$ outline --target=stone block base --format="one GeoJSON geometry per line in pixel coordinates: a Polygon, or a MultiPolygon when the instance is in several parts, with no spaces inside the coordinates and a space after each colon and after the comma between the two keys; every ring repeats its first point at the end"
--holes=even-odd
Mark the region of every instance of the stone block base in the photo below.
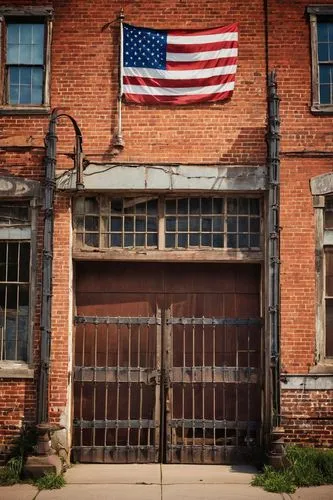
{"type": "Polygon", "coordinates": [[[62,464],[59,456],[54,454],[38,456],[29,456],[26,461],[24,468],[24,476],[27,478],[38,478],[42,476],[47,473],[51,473],[60,474],[62,470],[62,464]]]}

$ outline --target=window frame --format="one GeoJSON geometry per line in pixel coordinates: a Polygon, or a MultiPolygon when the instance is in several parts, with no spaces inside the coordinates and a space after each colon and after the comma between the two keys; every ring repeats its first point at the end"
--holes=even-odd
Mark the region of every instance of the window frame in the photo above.
{"type": "Polygon", "coordinates": [[[34,7],[18,8],[0,7],[0,21],[1,53],[0,59],[1,67],[1,95],[0,114],[48,114],[50,111],[50,79],[51,57],[51,45],[53,17],[53,9],[49,7],[34,7]],[[7,29],[8,22],[12,22],[22,19],[26,22],[33,22],[44,20],[45,31],[44,36],[44,41],[45,45],[44,50],[45,59],[44,64],[43,100],[42,104],[38,105],[32,104],[11,104],[7,102],[7,59],[6,55],[7,29]]]}
{"type": "MultiPolygon", "coordinates": [[[[41,194],[40,183],[37,181],[29,180],[21,177],[3,176],[5,189],[0,190],[0,201],[12,204],[24,202],[30,207],[30,238],[27,240],[26,235],[27,231],[23,230],[22,241],[30,241],[30,293],[28,333],[27,352],[27,361],[22,361],[6,360],[0,361],[0,378],[8,378],[12,379],[19,378],[34,378],[33,357],[33,344],[36,315],[36,288],[37,258],[37,223],[38,211],[41,204],[41,194]],[[26,194],[21,196],[22,191],[26,194]]],[[[10,241],[6,236],[6,231],[3,230],[1,241],[10,241]]]]}
{"type": "Polygon", "coordinates": [[[318,17],[333,17],[333,5],[311,5],[307,7],[307,11],[310,21],[310,40],[311,48],[312,88],[311,107],[311,111],[316,114],[329,114],[333,113],[333,104],[320,104],[319,77],[318,43],[317,29],[318,17]]]}
{"type": "MultiPolygon", "coordinates": [[[[145,193],[130,196],[126,193],[119,193],[112,195],[102,195],[98,193],[88,193],[82,198],[99,198],[101,202],[100,206],[105,207],[108,200],[115,198],[137,199],[139,203],[156,197],[158,203],[157,218],[157,247],[153,247],[99,246],[90,246],[78,241],[85,232],[77,228],[75,217],[82,218],[82,213],[75,208],[76,201],[83,196],[74,197],[72,206],[73,244],[73,259],[80,260],[89,253],[89,258],[97,259],[102,258],[118,259],[122,258],[126,260],[145,258],[151,260],[169,260],[173,258],[186,261],[196,259],[219,261],[227,261],[241,259],[245,259],[250,262],[257,262],[263,260],[264,244],[264,199],[261,193],[219,193],[219,196],[205,193],[196,194],[192,193],[162,194],[158,193],[150,194],[145,193]],[[259,222],[259,247],[238,247],[232,248],[225,245],[221,247],[205,246],[170,247],[166,245],[166,221],[165,204],[166,200],[176,200],[182,198],[223,198],[225,205],[228,198],[237,198],[257,199],[259,203],[259,213],[255,216],[259,222]]],[[[95,217],[105,216],[104,212],[95,213],[95,217]]],[[[95,232],[102,234],[99,227],[95,232]]],[[[250,221],[251,214],[247,216],[250,221]]]]}
{"type": "Polygon", "coordinates": [[[326,198],[333,196],[330,192],[326,194],[313,196],[313,203],[315,219],[316,240],[315,253],[316,293],[316,321],[315,366],[310,369],[310,372],[319,373],[333,372],[333,357],[326,356],[326,254],[331,248],[333,252],[333,229],[325,229],[325,218],[326,198]]]}

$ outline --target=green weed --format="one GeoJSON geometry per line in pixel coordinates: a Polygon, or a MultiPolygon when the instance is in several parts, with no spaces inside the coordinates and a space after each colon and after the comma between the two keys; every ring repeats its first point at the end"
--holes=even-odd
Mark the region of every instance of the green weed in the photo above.
{"type": "Polygon", "coordinates": [[[43,476],[35,480],[34,483],[38,488],[39,490],[48,489],[59,489],[65,486],[66,482],[62,474],[58,475],[54,473],[48,473],[43,476]]]}
{"type": "Polygon", "coordinates": [[[296,446],[288,446],[286,452],[286,460],[289,465],[284,470],[277,471],[270,467],[265,466],[262,474],[258,474],[252,481],[252,486],[261,486],[267,491],[293,493],[297,487],[317,486],[325,484],[333,484],[333,450],[326,450],[310,448],[303,448],[296,446]]]}

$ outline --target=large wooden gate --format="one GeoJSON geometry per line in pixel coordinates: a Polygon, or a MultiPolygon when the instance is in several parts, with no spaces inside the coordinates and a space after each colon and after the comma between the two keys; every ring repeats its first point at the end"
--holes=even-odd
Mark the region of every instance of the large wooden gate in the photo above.
{"type": "Polygon", "coordinates": [[[262,340],[260,312],[260,269],[258,265],[232,264],[90,263],[77,263],[76,304],[77,305],[74,368],[74,420],[73,459],[83,462],[148,462],[165,461],[171,463],[234,463],[247,461],[261,443],[262,340]]]}

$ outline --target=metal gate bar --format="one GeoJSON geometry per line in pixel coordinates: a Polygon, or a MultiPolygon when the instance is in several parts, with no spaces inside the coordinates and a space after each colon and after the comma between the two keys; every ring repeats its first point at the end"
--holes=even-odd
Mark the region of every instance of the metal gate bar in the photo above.
{"type": "Polygon", "coordinates": [[[77,326],[74,372],[74,391],[75,405],[73,459],[83,462],[152,462],[159,460],[159,389],[160,357],[158,353],[161,334],[161,320],[157,317],[121,317],[75,316],[75,322],[77,326]]]}
{"type": "Polygon", "coordinates": [[[260,363],[261,329],[262,318],[218,318],[196,317],[169,317],[165,319],[173,359],[168,368],[168,379],[171,407],[171,411],[167,415],[167,452],[168,462],[179,463],[232,463],[246,461],[260,447],[261,418],[260,395],[261,372],[260,363]]]}

